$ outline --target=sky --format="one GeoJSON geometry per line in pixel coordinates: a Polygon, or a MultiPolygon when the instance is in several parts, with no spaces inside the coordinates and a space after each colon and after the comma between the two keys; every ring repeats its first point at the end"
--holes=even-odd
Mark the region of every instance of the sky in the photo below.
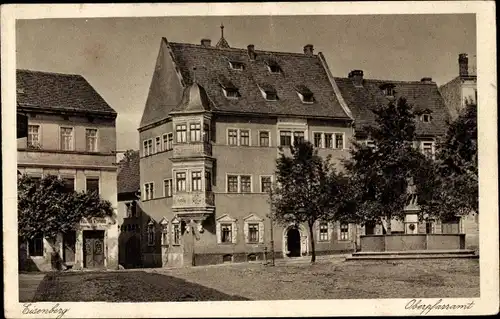
{"type": "Polygon", "coordinates": [[[16,58],[17,68],[82,75],[118,114],[117,123],[117,150],[138,149],[139,145],[137,129],[142,115],[162,37],[166,37],[169,41],[199,44],[202,38],[210,38],[214,46],[220,37],[220,24],[224,24],[224,36],[231,47],[246,48],[248,44],[254,44],[256,49],[302,53],[304,44],[314,44],[314,53],[323,52],[333,76],[345,77],[353,69],[362,69],[366,78],[393,80],[419,80],[423,77],[431,77],[440,86],[458,75],[458,53],[468,53],[471,64],[476,54],[476,23],[474,14],[453,14],[423,15],[410,14],[402,15],[284,16],[247,16],[227,17],[221,16],[112,18],[93,18],[16,20],[16,58]]]}

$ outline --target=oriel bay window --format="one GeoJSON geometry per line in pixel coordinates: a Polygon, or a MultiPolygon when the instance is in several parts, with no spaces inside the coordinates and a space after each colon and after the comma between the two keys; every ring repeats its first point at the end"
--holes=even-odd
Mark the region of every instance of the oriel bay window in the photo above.
{"type": "Polygon", "coordinates": [[[204,123],[203,128],[203,141],[208,143],[210,140],[210,127],[208,123],[204,123]]]}
{"type": "Polygon", "coordinates": [[[185,192],[186,190],[186,173],[184,172],[177,172],[176,175],[176,191],[179,192],[185,192]]]}
{"type": "Polygon", "coordinates": [[[190,126],[190,141],[193,142],[200,142],[201,140],[201,124],[199,123],[191,123],[190,126]]]}
{"type": "Polygon", "coordinates": [[[210,170],[206,170],[205,173],[205,186],[207,191],[212,191],[212,174],[210,170]]]}
{"type": "Polygon", "coordinates": [[[201,191],[202,189],[202,173],[201,171],[191,172],[192,191],[201,191]]]}
{"type": "Polygon", "coordinates": [[[186,143],[187,141],[187,125],[185,124],[180,124],[176,125],[176,142],[179,143],[186,143]]]}

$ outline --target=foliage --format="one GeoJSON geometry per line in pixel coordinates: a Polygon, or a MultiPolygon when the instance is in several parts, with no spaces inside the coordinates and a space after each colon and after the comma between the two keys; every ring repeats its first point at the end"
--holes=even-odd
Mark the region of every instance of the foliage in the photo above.
{"type": "Polygon", "coordinates": [[[418,189],[419,197],[423,198],[418,202],[421,209],[430,215],[437,216],[444,219],[473,212],[478,212],[478,165],[477,132],[477,105],[467,105],[458,118],[449,125],[447,133],[442,142],[438,144],[436,160],[432,165],[420,171],[419,177],[420,181],[418,189]]]}
{"type": "Polygon", "coordinates": [[[411,107],[404,98],[400,98],[397,103],[391,102],[387,105],[378,107],[373,110],[376,116],[376,125],[365,128],[368,137],[373,142],[371,146],[358,142],[353,142],[354,146],[350,151],[351,157],[343,162],[350,178],[349,192],[344,201],[351,219],[361,223],[368,222],[379,222],[383,220],[388,221],[386,231],[390,234],[390,219],[395,218],[400,220],[404,218],[404,209],[410,199],[408,188],[410,182],[420,167],[427,164],[428,160],[415,148],[416,136],[415,117],[411,107]]]}
{"type": "Polygon", "coordinates": [[[83,192],[69,191],[65,186],[64,181],[55,176],[50,175],[40,179],[35,179],[26,175],[22,175],[18,177],[18,224],[19,236],[27,239],[42,235],[49,238],[54,238],[59,233],[63,233],[73,229],[83,218],[113,216],[113,208],[109,201],[102,200],[97,192],[83,192]]]}
{"type": "Polygon", "coordinates": [[[330,162],[330,158],[323,159],[317,153],[310,142],[305,141],[296,143],[290,147],[291,156],[282,153],[276,162],[276,186],[271,194],[272,212],[270,217],[284,225],[292,223],[297,225],[303,223],[307,224],[311,237],[311,248],[312,254],[311,261],[315,262],[315,245],[313,233],[313,224],[319,220],[333,220],[337,217],[340,200],[346,181],[344,176],[336,172],[330,162]]]}

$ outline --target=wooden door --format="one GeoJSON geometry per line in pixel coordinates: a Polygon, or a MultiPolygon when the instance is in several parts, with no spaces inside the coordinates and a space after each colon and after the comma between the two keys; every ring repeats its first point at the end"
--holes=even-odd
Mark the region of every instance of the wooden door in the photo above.
{"type": "Polygon", "coordinates": [[[64,233],[63,236],[63,258],[65,263],[68,264],[74,264],[75,260],[75,256],[76,236],[76,232],[74,231],[69,231],[71,232],[64,233]]]}
{"type": "Polygon", "coordinates": [[[100,268],[104,267],[104,231],[84,231],[83,235],[84,239],[84,268],[100,268]]]}

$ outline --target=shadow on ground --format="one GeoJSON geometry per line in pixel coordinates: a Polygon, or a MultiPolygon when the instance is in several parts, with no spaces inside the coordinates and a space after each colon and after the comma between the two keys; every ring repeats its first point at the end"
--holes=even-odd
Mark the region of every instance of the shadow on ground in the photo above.
{"type": "Polygon", "coordinates": [[[192,301],[219,301],[250,300],[239,296],[226,294],[214,289],[186,281],[182,279],[166,275],[138,271],[134,272],[92,272],[50,273],[42,280],[32,301],[76,301],[135,302],[169,302],[192,301]]]}

